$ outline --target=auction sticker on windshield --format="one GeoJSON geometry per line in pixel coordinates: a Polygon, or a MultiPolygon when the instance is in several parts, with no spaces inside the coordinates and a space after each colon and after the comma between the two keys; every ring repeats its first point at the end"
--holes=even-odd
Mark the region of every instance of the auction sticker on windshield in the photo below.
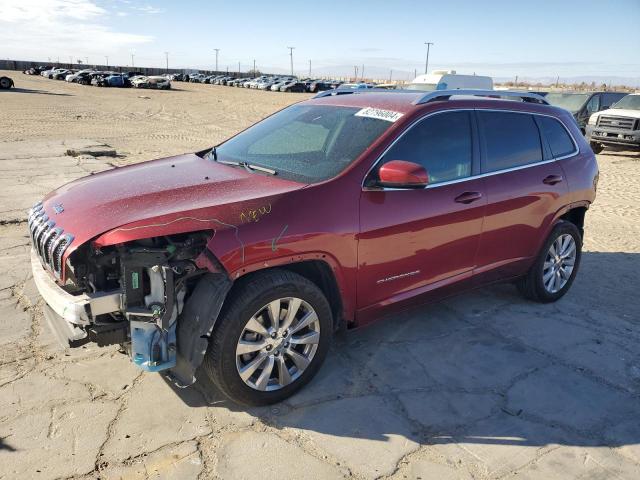
{"type": "Polygon", "coordinates": [[[387,121],[392,122],[396,121],[404,115],[398,112],[370,107],[365,107],[353,115],[361,117],[373,118],[387,121]]]}

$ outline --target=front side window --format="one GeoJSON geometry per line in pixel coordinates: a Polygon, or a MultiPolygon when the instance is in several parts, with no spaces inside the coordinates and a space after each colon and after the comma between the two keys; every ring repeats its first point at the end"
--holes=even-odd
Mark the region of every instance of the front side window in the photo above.
{"type": "Polygon", "coordinates": [[[557,120],[553,118],[542,116],[538,116],[537,119],[551,150],[552,156],[556,158],[568,155],[576,151],[576,148],[569,134],[563,125],[557,120]]]}
{"type": "Polygon", "coordinates": [[[382,160],[381,165],[394,160],[401,160],[413,162],[421,165],[426,169],[430,184],[445,182],[470,176],[472,164],[472,146],[471,123],[469,112],[449,112],[432,115],[421,121],[407,132],[387,151],[382,160]]]}
{"type": "Polygon", "coordinates": [[[594,95],[590,100],[587,105],[587,112],[592,113],[599,111],[600,107],[600,96],[598,95],[594,95]]]}
{"type": "Polygon", "coordinates": [[[246,163],[275,170],[278,176],[297,181],[308,183],[314,183],[334,177],[349,165],[386,130],[393,124],[389,121],[355,115],[360,108],[322,105],[295,105],[279,112],[253,126],[217,147],[216,151],[217,159],[246,163]]]}
{"type": "Polygon", "coordinates": [[[483,139],[485,155],[483,167],[483,173],[497,171],[521,166],[542,161],[543,157],[539,131],[532,115],[509,112],[498,112],[478,111],[477,113],[483,139]]]}
{"type": "Polygon", "coordinates": [[[567,110],[573,113],[577,113],[589,99],[589,94],[565,93],[550,93],[545,96],[545,98],[550,104],[567,110]]]}

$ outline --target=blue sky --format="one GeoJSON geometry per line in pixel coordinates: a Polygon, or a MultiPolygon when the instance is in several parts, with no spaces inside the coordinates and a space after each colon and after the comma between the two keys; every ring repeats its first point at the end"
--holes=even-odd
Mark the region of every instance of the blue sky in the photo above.
{"type": "Polygon", "coordinates": [[[473,73],[504,77],[602,76],[640,78],[640,0],[582,1],[437,1],[374,0],[356,2],[327,0],[312,3],[307,0],[232,1],[38,0],[0,0],[0,42],[3,58],[61,59],[89,57],[90,63],[104,63],[107,54],[110,64],[130,64],[133,52],[135,65],[164,66],[166,50],[172,67],[212,68],[215,62],[214,48],[220,48],[219,66],[235,71],[240,60],[242,70],[247,70],[254,59],[262,70],[289,71],[288,46],[294,46],[294,67],[297,73],[307,72],[309,59],[314,72],[342,74],[364,64],[366,72],[388,75],[392,69],[397,78],[424,70],[425,41],[435,42],[430,57],[430,68],[452,68],[461,73],[473,73]]]}

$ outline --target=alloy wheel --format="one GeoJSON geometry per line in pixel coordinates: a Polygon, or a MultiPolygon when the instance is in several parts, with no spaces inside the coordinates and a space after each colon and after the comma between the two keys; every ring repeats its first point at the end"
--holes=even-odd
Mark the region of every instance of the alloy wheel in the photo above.
{"type": "Polygon", "coordinates": [[[568,282],[574,269],[577,252],[576,244],[572,235],[564,234],[556,238],[549,249],[543,265],[543,283],[547,292],[554,294],[561,290],[568,282]]]}
{"type": "Polygon", "coordinates": [[[236,364],[238,373],[245,384],[254,389],[262,391],[271,391],[278,390],[290,384],[300,377],[311,363],[316,353],[320,339],[320,321],[313,307],[302,299],[293,297],[275,299],[261,308],[247,321],[238,340],[236,348],[236,364]]]}

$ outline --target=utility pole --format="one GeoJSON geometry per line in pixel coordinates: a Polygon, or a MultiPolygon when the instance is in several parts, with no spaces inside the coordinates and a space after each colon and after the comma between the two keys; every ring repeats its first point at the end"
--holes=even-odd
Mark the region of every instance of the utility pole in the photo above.
{"type": "Polygon", "coordinates": [[[238,63],[238,74],[240,74],[241,70],[240,60],[238,63]]]}
{"type": "Polygon", "coordinates": [[[166,62],[166,71],[168,74],[168,68],[169,70],[168,63],[168,56],[169,52],[165,51],[164,54],[165,54],[166,62]]]}
{"type": "Polygon", "coordinates": [[[131,66],[133,69],[134,65],[134,55],[135,54],[131,53],[131,66]]]}
{"type": "Polygon", "coordinates": [[[218,70],[218,57],[220,49],[219,48],[215,48],[214,50],[216,54],[216,60],[215,67],[216,73],[218,70]]]}
{"type": "Polygon", "coordinates": [[[357,81],[358,73],[358,67],[356,66],[354,66],[354,81],[357,81]]]}
{"type": "Polygon", "coordinates": [[[291,76],[293,76],[293,49],[294,51],[295,47],[285,47],[288,48],[290,50],[290,54],[291,72],[291,76]]]}
{"type": "Polygon", "coordinates": [[[311,78],[312,64],[310,59],[309,62],[309,78],[311,78]]]}
{"type": "Polygon", "coordinates": [[[256,61],[254,58],[253,63],[253,72],[255,75],[256,71],[256,61]]]}
{"type": "Polygon", "coordinates": [[[364,64],[362,65],[361,76],[361,81],[364,81],[364,64]]]}
{"type": "Polygon", "coordinates": [[[518,85],[518,75],[516,75],[515,77],[515,81],[514,83],[516,88],[518,85]]]}
{"type": "Polygon", "coordinates": [[[430,46],[435,44],[432,42],[424,42],[425,45],[427,45],[427,51],[425,65],[425,72],[423,73],[427,74],[428,72],[429,54],[430,50],[430,46]]]}
{"type": "Polygon", "coordinates": [[[107,68],[109,65],[109,57],[105,55],[106,63],[107,68]]]}
{"type": "Polygon", "coordinates": [[[393,70],[391,68],[389,77],[389,81],[391,84],[392,78],[392,74],[393,70]]]}

